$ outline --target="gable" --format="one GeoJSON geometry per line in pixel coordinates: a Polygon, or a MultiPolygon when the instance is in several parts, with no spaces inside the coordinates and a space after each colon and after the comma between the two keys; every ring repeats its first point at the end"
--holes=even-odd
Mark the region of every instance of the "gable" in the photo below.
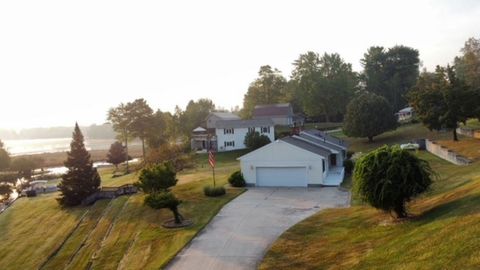
{"type": "Polygon", "coordinates": [[[303,149],[294,145],[278,140],[251,152],[236,159],[238,160],[247,161],[263,160],[267,159],[270,161],[280,161],[305,160],[326,159],[326,157],[314,153],[303,149]]]}

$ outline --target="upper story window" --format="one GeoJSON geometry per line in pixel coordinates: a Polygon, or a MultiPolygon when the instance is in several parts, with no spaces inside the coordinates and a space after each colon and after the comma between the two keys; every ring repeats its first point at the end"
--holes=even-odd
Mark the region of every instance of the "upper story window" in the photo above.
{"type": "Polygon", "coordinates": [[[227,128],[229,129],[224,129],[224,134],[234,134],[234,129],[232,128],[227,128]]]}
{"type": "Polygon", "coordinates": [[[270,127],[269,126],[267,127],[261,127],[261,133],[270,133],[270,127]]]}
{"type": "Polygon", "coordinates": [[[248,132],[255,132],[255,127],[249,127],[248,130],[248,132]]]}

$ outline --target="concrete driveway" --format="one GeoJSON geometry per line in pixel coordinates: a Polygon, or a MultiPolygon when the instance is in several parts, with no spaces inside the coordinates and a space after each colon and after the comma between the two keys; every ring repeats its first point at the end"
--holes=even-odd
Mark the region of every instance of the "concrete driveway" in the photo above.
{"type": "Polygon", "coordinates": [[[335,187],[319,188],[251,188],[222,208],[220,212],[190,244],[182,250],[172,262],[168,265],[167,269],[248,269],[255,269],[260,262],[270,246],[280,235],[290,227],[302,220],[323,209],[337,207],[348,207],[350,199],[350,194],[339,190],[335,187]]]}

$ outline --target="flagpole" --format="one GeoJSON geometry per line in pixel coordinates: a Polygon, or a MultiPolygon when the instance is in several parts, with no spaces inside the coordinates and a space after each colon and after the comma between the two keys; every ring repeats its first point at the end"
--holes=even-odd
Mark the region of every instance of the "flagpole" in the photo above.
{"type": "Polygon", "coordinates": [[[216,186],[215,175],[215,167],[212,167],[213,176],[214,188],[216,186]]]}

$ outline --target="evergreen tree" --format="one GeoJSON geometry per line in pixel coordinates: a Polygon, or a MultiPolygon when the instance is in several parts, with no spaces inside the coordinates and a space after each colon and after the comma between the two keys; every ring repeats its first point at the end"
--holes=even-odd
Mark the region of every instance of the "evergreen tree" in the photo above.
{"type": "Polygon", "coordinates": [[[8,152],[4,149],[4,145],[2,141],[0,139],[0,171],[6,169],[10,166],[10,157],[8,152]]]}
{"type": "Polygon", "coordinates": [[[100,177],[97,171],[93,166],[90,155],[86,149],[84,143],[84,137],[77,123],[73,133],[73,138],[70,145],[71,149],[68,153],[68,157],[64,164],[69,170],[62,176],[62,180],[59,186],[61,197],[57,199],[60,204],[66,206],[74,206],[80,204],[83,199],[96,192],[99,188],[101,181],[100,177]]]}

